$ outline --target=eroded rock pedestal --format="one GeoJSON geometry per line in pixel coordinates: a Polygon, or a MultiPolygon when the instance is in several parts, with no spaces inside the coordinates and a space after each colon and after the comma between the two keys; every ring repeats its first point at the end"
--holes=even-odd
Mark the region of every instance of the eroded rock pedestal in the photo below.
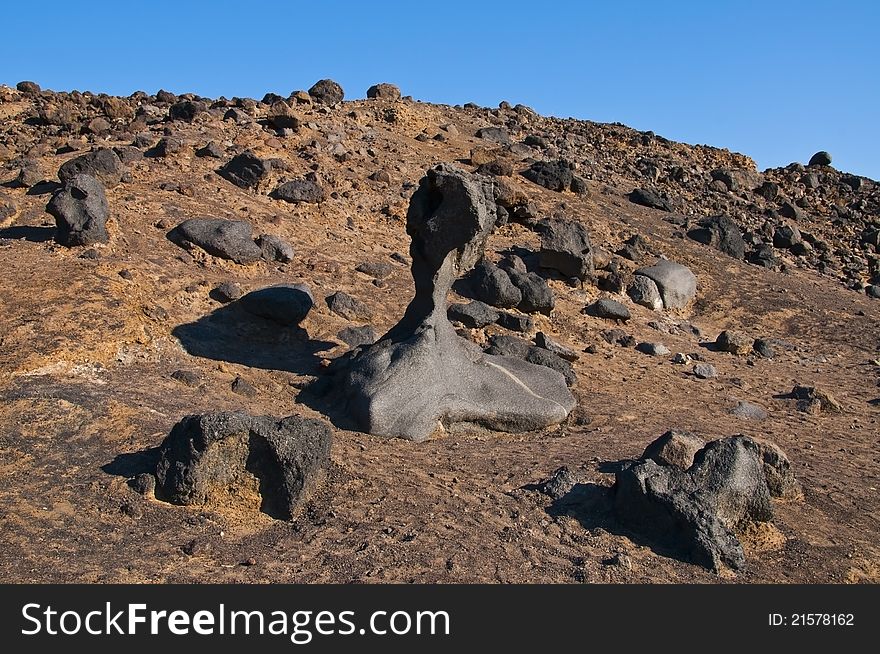
{"type": "Polygon", "coordinates": [[[423,441],[443,425],[466,422],[497,430],[514,432],[538,429],[563,421],[576,404],[561,373],[511,357],[484,354],[478,346],[458,336],[447,318],[447,295],[454,281],[479,261],[496,216],[491,182],[449,165],[441,165],[428,171],[412,198],[407,217],[407,232],[412,239],[410,249],[416,294],[399,323],[376,343],[355,351],[348,359],[338,362],[335,381],[347,411],[362,430],[374,434],[423,441]]]}

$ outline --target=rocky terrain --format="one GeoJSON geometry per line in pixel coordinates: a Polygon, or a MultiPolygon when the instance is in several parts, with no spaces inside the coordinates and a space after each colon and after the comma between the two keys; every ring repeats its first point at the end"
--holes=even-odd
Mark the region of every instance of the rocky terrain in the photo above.
{"type": "Polygon", "coordinates": [[[717,148],[682,144],[620,125],[542,117],[525,106],[443,106],[414,101],[389,83],[370,87],[365,100],[348,100],[337,83],[323,79],[308,90],[256,99],[137,93],[127,97],[45,91],[31,81],[0,89],[0,249],[3,265],[0,388],[0,568],[9,582],[775,582],[876,582],[880,576],[878,477],[880,473],[880,184],[836,169],[829,153],[792,153],[805,162],[759,172],[748,157],[717,148]]]}

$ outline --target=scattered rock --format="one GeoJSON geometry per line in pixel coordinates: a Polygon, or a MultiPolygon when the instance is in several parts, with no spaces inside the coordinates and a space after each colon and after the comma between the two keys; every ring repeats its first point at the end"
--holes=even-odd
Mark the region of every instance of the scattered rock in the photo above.
{"type": "Polygon", "coordinates": [[[315,83],[308,91],[309,96],[316,102],[324,105],[333,106],[343,101],[344,97],[344,92],[341,86],[333,80],[327,79],[322,79],[315,83]]]}
{"type": "Polygon", "coordinates": [[[288,103],[283,100],[279,100],[272,104],[267,114],[267,120],[271,126],[277,129],[288,129],[296,131],[300,128],[300,120],[288,103]]]}
{"type": "Polygon", "coordinates": [[[725,330],[718,335],[715,342],[716,348],[720,351],[727,352],[738,355],[747,355],[752,351],[754,340],[738,332],[729,330],[725,330]]]}
{"type": "Polygon", "coordinates": [[[586,314],[601,318],[625,321],[630,319],[631,315],[628,309],[622,304],[614,300],[605,298],[598,300],[584,309],[586,314]]]}
{"type": "Polygon", "coordinates": [[[314,173],[311,173],[302,178],[289,181],[281,184],[272,192],[271,197],[291,203],[319,203],[325,200],[325,191],[314,173]]]}
{"type": "Polygon", "coordinates": [[[175,371],[171,374],[171,378],[188,387],[195,388],[201,384],[201,375],[194,371],[181,369],[175,371]]]}
{"type": "Polygon", "coordinates": [[[366,95],[368,99],[389,100],[399,100],[401,96],[400,88],[395,85],[387,83],[380,83],[370,87],[367,91],[366,95]]]}
{"type": "Polygon", "coordinates": [[[208,110],[204,103],[187,100],[183,100],[175,103],[169,107],[168,113],[170,120],[178,120],[186,122],[193,122],[198,115],[208,110]]]}
{"type": "Polygon", "coordinates": [[[771,359],[775,357],[775,352],[771,344],[767,339],[755,339],[752,347],[755,353],[764,358],[771,359]]]}
{"type": "Polygon", "coordinates": [[[54,216],[56,224],[55,240],[60,244],[68,247],[90,245],[109,242],[109,238],[106,228],[106,223],[109,216],[109,206],[101,183],[91,175],[81,174],[71,177],[67,177],[63,187],[55,193],[47,205],[46,211],[54,216]]]}
{"type": "Polygon", "coordinates": [[[16,89],[20,92],[26,95],[37,95],[41,93],[41,87],[36,83],[32,81],[21,81],[16,84],[16,89]]]}
{"type": "Polygon", "coordinates": [[[214,256],[244,264],[253,263],[262,257],[262,250],[254,242],[250,222],[215,218],[195,218],[184,221],[168,233],[168,239],[186,249],[197,246],[214,256]]]}
{"type": "Polygon", "coordinates": [[[212,413],[187,416],[177,423],[160,446],[160,459],[156,469],[157,493],[161,499],[184,505],[209,505],[245,504],[279,518],[291,519],[319,482],[328,465],[332,436],[330,428],[321,421],[294,416],[279,419],[268,416],[255,417],[242,413],[212,413]]]}
{"type": "Polygon", "coordinates": [[[84,174],[95,178],[107,187],[114,187],[119,183],[125,171],[121,161],[115,151],[109,148],[101,148],[76,157],[66,162],[59,168],[58,177],[63,185],[78,175],[84,174]]]}
{"type": "Polygon", "coordinates": [[[557,270],[566,277],[584,280],[592,278],[595,274],[592,248],[589,233],[585,226],[579,222],[558,220],[545,220],[538,224],[541,234],[541,247],[539,255],[539,262],[541,267],[557,270]]]}
{"type": "Polygon", "coordinates": [[[252,398],[258,396],[258,390],[249,382],[238,375],[233,381],[231,385],[231,390],[236,394],[252,398]]]}
{"type": "Polygon", "coordinates": [[[299,324],[307,315],[315,303],[310,289],[304,284],[281,284],[253,291],[240,298],[239,304],[248,312],[285,326],[294,326],[299,324]]]}
{"type": "Polygon", "coordinates": [[[263,259],[270,262],[276,262],[287,263],[293,260],[295,253],[293,247],[285,241],[274,235],[262,234],[256,238],[256,244],[261,250],[263,259]]]}
{"type": "Polygon", "coordinates": [[[326,302],[329,309],[334,313],[348,320],[355,321],[364,321],[369,320],[371,316],[371,312],[368,306],[359,300],[342,291],[337,291],[326,298],[326,302]]]}
{"type": "Polygon", "coordinates": [[[347,327],[338,332],[337,337],[351,348],[355,348],[365,345],[370,345],[376,342],[377,336],[372,326],[368,325],[362,326],[353,326],[347,327]]]}
{"type": "Polygon", "coordinates": [[[476,329],[484,327],[497,321],[500,316],[499,312],[487,304],[480,301],[476,300],[466,304],[452,304],[448,307],[447,316],[449,320],[459,322],[469,328],[476,329]]]}
{"type": "Polygon", "coordinates": [[[223,302],[230,302],[238,299],[243,296],[243,291],[241,285],[235,282],[228,281],[222,283],[214,289],[214,293],[219,300],[223,302]]]}
{"type": "Polygon", "coordinates": [[[195,156],[205,158],[222,158],[225,154],[225,150],[215,141],[210,141],[204,146],[196,151],[195,156]]]}
{"type": "Polygon", "coordinates": [[[832,157],[828,152],[824,151],[819,151],[814,154],[810,159],[808,165],[811,166],[826,166],[830,165],[832,161],[832,157]]]}
{"type": "Polygon", "coordinates": [[[654,280],[644,275],[634,275],[632,283],[627,289],[627,293],[634,303],[644,306],[652,310],[659,310],[663,308],[664,304],[658,287],[654,280]]]}
{"type": "Polygon", "coordinates": [[[541,492],[547,495],[554,500],[560,499],[570,492],[577,482],[577,478],[568,467],[564,466],[557,469],[549,478],[538,485],[541,492]]]}
{"type": "Polygon", "coordinates": [[[506,129],[496,127],[485,127],[477,130],[476,135],[477,137],[492,143],[503,145],[506,145],[510,143],[510,137],[506,129]]]}
{"type": "Polygon", "coordinates": [[[505,312],[500,312],[497,322],[500,326],[511,331],[526,333],[533,331],[535,327],[534,321],[530,316],[505,312]]]}
{"type": "Polygon", "coordinates": [[[700,379],[713,379],[717,377],[717,371],[713,365],[705,363],[701,363],[694,366],[693,372],[696,377],[700,379]]]}
{"type": "Polygon", "coordinates": [[[767,418],[768,415],[765,409],[753,403],[745,401],[739,401],[736,407],[735,407],[729,412],[736,417],[748,420],[761,421],[767,418]]]}
{"type": "Polygon", "coordinates": [[[695,456],[706,444],[704,440],[691,433],[686,431],[670,430],[648,445],[641,457],[642,461],[651,460],[662,466],[675,466],[684,470],[690,468],[694,461],[695,456]]]}
{"type": "Polygon", "coordinates": [[[521,299],[517,306],[518,310],[528,313],[538,312],[549,316],[555,304],[555,300],[553,292],[542,277],[535,273],[521,271],[514,268],[507,268],[506,271],[511,281],[521,293],[521,299]]]}
{"type": "Polygon", "coordinates": [[[270,163],[258,157],[249,149],[234,157],[217,171],[220,175],[237,186],[247,189],[257,186],[262,180],[268,176],[271,170],[270,163]]]}
{"type": "Polygon", "coordinates": [[[634,347],[636,344],[636,339],[621,329],[616,328],[601,331],[600,334],[601,338],[611,345],[616,345],[622,347],[634,347]]]}
{"type": "Polygon", "coordinates": [[[562,358],[571,362],[578,360],[579,356],[575,350],[556,341],[543,332],[539,331],[535,337],[535,342],[537,346],[548,350],[554,354],[562,358]]]}
{"type": "Polygon", "coordinates": [[[808,413],[818,413],[822,412],[835,413],[842,413],[843,409],[834,396],[822,389],[810,386],[796,385],[791,392],[791,396],[797,400],[797,406],[798,410],[808,413]]]}
{"type": "Polygon", "coordinates": [[[534,183],[554,191],[574,190],[572,187],[575,182],[575,176],[568,162],[560,160],[554,161],[538,161],[532,164],[527,170],[522,173],[523,177],[534,183]]]}
{"type": "Polygon", "coordinates": [[[704,218],[697,222],[699,226],[687,232],[687,236],[696,241],[715,248],[724,253],[736,259],[744,260],[746,248],[739,226],[728,216],[717,215],[704,218]]]}
{"type": "Polygon", "coordinates": [[[504,308],[514,308],[522,301],[522,293],[514,284],[506,271],[484,259],[475,266],[469,277],[470,286],[476,299],[495,307],[504,308]]]}
{"type": "Polygon", "coordinates": [[[678,263],[665,259],[660,259],[652,266],[635,270],[635,276],[643,276],[653,281],[658,289],[664,306],[668,309],[678,309],[686,307],[696,297],[697,285],[697,278],[690,269],[678,263]]]}
{"type": "Polygon", "coordinates": [[[645,354],[652,356],[665,356],[670,354],[671,352],[668,347],[660,343],[643,342],[638,344],[636,347],[637,350],[645,354]]]}
{"type": "Polygon", "coordinates": [[[630,193],[629,198],[633,203],[668,212],[672,212],[672,207],[668,201],[663,198],[656,192],[652,190],[643,188],[637,188],[630,193]]]}
{"type": "Polygon", "coordinates": [[[356,266],[355,271],[372,277],[376,279],[384,279],[391,275],[394,271],[394,266],[388,262],[380,261],[382,262],[362,262],[356,266]]]}

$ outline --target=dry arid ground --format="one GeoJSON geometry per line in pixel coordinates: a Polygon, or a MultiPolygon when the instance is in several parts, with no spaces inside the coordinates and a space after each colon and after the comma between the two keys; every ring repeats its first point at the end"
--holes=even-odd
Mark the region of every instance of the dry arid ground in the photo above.
{"type": "MultiPolygon", "coordinates": [[[[293,103],[301,127],[282,133],[265,124],[268,103],[208,101],[192,121],[167,119],[170,100],[145,95],[124,99],[3,89],[0,95],[0,202],[5,208],[0,233],[0,571],[7,582],[381,582],[860,583],[880,580],[880,401],[880,301],[859,290],[876,271],[876,256],[858,243],[876,218],[876,184],[863,180],[860,217],[832,220],[832,205],[860,200],[823,200],[822,184],[840,186],[840,173],[821,166],[818,190],[792,180],[805,172],[765,171],[789,197],[808,197],[801,229],[830,244],[828,266],[780,248],[775,269],[754,265],[684,236],[688,226],[705,214],[728,213],[747,231],[771,201],[710,186],[715,168],[755,169],[748,158],[712,148],[686,146],[620,126],[542,118],[523,108],[450,107],[403,100],[354,100],[330,106],[293,103]],[[155,449],[184,414],[241,409],[255,415],[327,417],[297,399],[304,385],[347,348],[336,335],[351,323],[330,311],[323,298],[340,289],[367,304],[378,335],[396,323],[413,294],[405,221],[408,200],[427,167],[447,161],[472,171],[471,150],[500,147],[515,171],[503,179],[534,203],[539,216],[562,215],[587,225],[594,245],[615,253],[636,233],[654,250],[637,262],[617,257],[623,271],[667,257],[688,266],[698,277],[697,300],[683,312],[654,312],[592,283],[575,285],[550,277],[557,304],[551,317],[535,314],[536,327],[578,351],[575,411],[566,423],[537,433],[452,432],[418,444],[335,428],[327,481],[293,521],[275,520],[245,501],[210,507],[177,506],[134,491],[128,480],[155,467],[155,449]],[[616,522],[609,498],[615,462],[636,457],[659,435],[672,428],[688,430],[707,440],[742,433],[773,440],[786,452],[805,491],[800,501],[774,501],[775,520],[742,535],[749,566],[740,572],[711,573],[645,541],[616,522]],[[16,181],[23,166],[52,181],[62,163],[95,147],[129,147],[137,134],[148,156],[128,160],[123,182],[107,189],[110,241],[93,247],[64,247],[53,242],[55,220],[44,211],[54,185],[16,181]],[[184,219],[207,216],[241,219],[292,244],[292,262],[242,265],[178,247],[165,234],[184,219]],[[258,321],[241,321],[211,293],[223,281],[237,282],[247,291],[283,281],[309,284],[317,302],[299,332],[258,321]],[[590,192],[551,191],[521,177],[530,157],[574,160],[590,192]],[[218,167],[246,148],[276,163],[258,189],[241,189],[217,174],[218,167]],[[290,204],[267,195],[277,183],[314,170],[328,193],[323,202],[290,204]],[[582,503],[563,509],[533,486],[565,464],[581,478],[582,503]],[[774,340],[774,357],[730,354],[707,347],[723,329],[774,340]],[[797,383],[824,389],[840,402],[841,412],[803,412],[788,394],[797,383]],[[606,342],[599,333],[618,326],[640,342],[662,342],[672,354],[656,357],[606,342]],[[598,297],[616,297],[633,313],[622,326],[580,312],[598,297]],[[515,144],[531,134],[544,136],[545,144],[507,150],[474,135],[490,124],[508,128],[515,144]],[[637,187],[658,187],[673,206],[671,212],[634,204],[627,196],[637,187]],[[690,366],[672,363],[674,353],[697,354],[719,372],[714,379],[697,379],[690,366]],[[362,262],[389,262],[394,269],[382,283],[354,270],[362,262]],[[746,420],[730,413],[740,400],[757,404],[768,412],[764,420],[746,420]],[[182,145],[160,157],[143,144],[167,135],[182,145]],[[220,145],[221,159],[194,155],[210,140],[220,145]],[[180,369],[198,374],[196,387],[171,378],[180,369]],[[254,386],[256,395],[232,392],[237,376],[254,386]],[[865,265],[851,265],[846,251],[858,253],[865,265]],[[144,104],[162,114],[145,121],[144,104]],[[684,320],[700,330],[675,329],[684,320]]],[[[494,261],[510,247],[538,250],[541,239],[524,224],[509,222],[491,235],[486,253],[494,261]]],[[[470,334],[476,341],[505,330],[493,326],[470,334]]]]}

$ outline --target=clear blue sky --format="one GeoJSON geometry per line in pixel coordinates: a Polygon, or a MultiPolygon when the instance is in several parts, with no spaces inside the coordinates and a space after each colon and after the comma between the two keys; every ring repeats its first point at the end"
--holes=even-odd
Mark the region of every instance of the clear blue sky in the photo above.
{"type": "Polygon", "coordinates": [[[214,2],[147,0],[140,2],[7,2],[3,4],[3,34],[0,43],[0,84],[32,79],[46,88],[128,94],[136,90],[194,92],[207,96],[261,96],[269,90],[285,94],[327,76],[341,83],[350,99],[362,97],[370,84],[388,80],[416,99],[453,104],[471,101],[494,107],[500,100],[525,103],[542,113],[626,124],[677,140],[727,147],[754,157],[760,168],[807,160],[816,149],[830,150],[836,167],[880,180],[880,1],[876,0],[743,0],[569,1],[493,2],[368,0],[364,1],[214,2]]]}

